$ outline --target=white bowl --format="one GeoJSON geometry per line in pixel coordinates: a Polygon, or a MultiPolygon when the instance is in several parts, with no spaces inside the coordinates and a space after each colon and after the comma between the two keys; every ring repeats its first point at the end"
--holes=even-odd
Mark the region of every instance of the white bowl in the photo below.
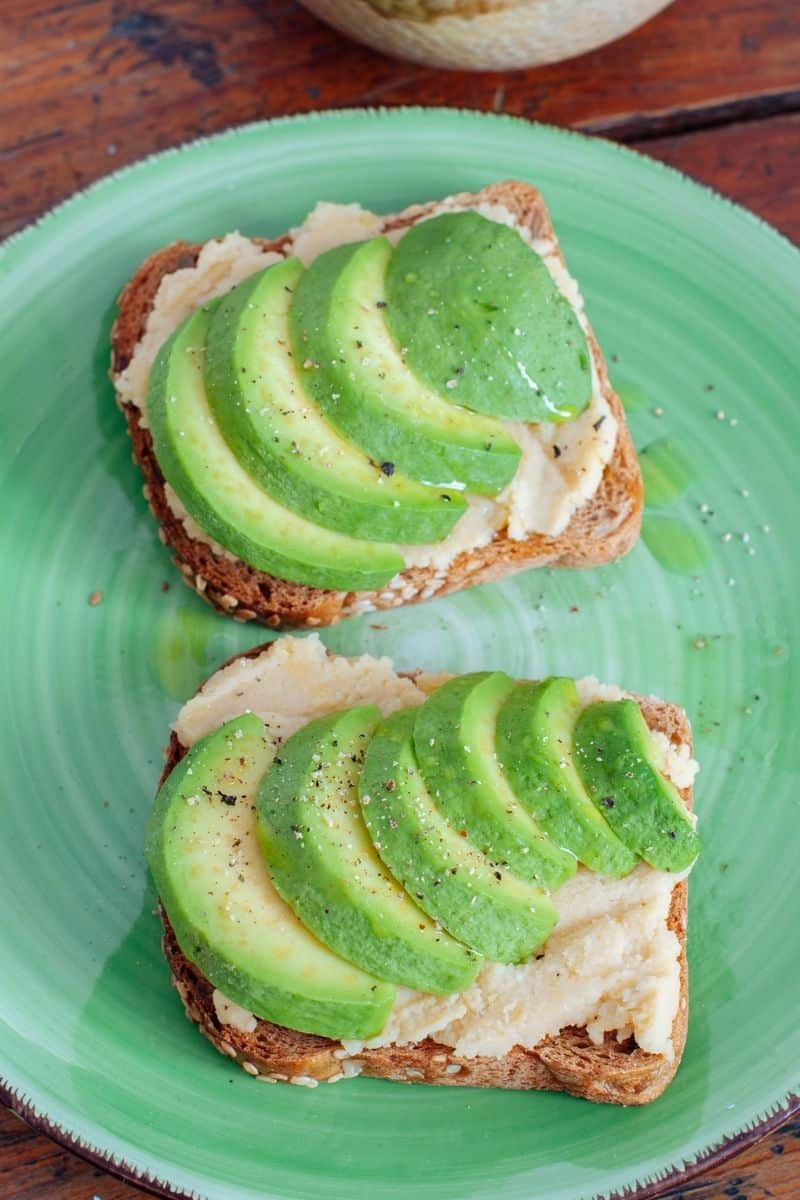
{"type": "Polygon", "coordinates": [[[484,70],[516,68],[539,65],[575,56],[618,38],[666,7],[670,0],[301,0],[305,7],[342,32],[378,50],[403,58],[439,67],[484,70]]]}

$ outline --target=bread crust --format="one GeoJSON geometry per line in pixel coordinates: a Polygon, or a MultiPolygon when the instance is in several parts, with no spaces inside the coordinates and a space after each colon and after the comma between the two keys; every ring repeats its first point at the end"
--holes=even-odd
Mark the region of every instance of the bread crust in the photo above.
{"type": "MultiPolygon", "coordinates": [[[[537,566],[593,567],[615,560],[629,551],[638,538],[643,506],[643,481],[621,403],[611,386],[603,356],[590,329],[589,343],[604,396],[618,421],[618,440],[597,492],[575,512],[566,529],[555,538],[535,533],[518,542],[501,530],[486,546],[463,552],[450,564],[443,578],[433,566],[408,568],[400,574],[401,586],[370,592],[344,592],[310,587],[280,579],[235,560],[215,554],[210,546],[191,537],[166,500],[164,478],[156,461],[150,432],[141,422],[139,408],[117,399],[128,423],[134,456],[145,478],[144,494],[158,523],[160,540],[172,548],[173,559],[187,583],[215,608],[242,621],[255,620],[270,627],[327,625],[359,612],[396,607],[445,594],[537,566]]],[[[114,381],[127,366],[142,335],[162,278],[175,271],[195,264],[202,246],[178,241],[152,255],[139,268],[118,299],[118,315],[112,331],[111,377],[114,381]]],[[[535,187],[514,181],[496,183],[475,194],[463,193],[453,198],[457,204],[495,203],[506,206],[535,238],[550,238],[563,261],[545,202],[535,187]]],[[[433,203],[413,206],[384,220],[386,231],[409,226],[434,207],[433,203]]],[[[283,251],[291,239],[287,234],[271,241],[256,239],[265,250],[283,251]]]]}
{"type": "MultiPolygon", "coordinates": [[[[348,1059],[340,1041],[294,1031],[260,1019],[251,1033],[220,1023],[213,1001],[214,987],[183,954],[164,910],[158,909],[164,926],[163,949],[187,1016],[213,1045],[249,1073],[267,1081],[304,1083],[337,1082],[350,1072],[402,1082],[528,1090],[562,1091],[596,1102],[638,1106],[656,1099],[672,1080],[680,1062],[686,1038],[688,1015],[688,972],[686,954],[688,886],[684,879],[673,888],[667,924],[680,943],[680,999],[671,1034],[673,1059],[640,1050],[632,1037],[620,1042],[609,1032],[600,1046],[591,1041],[585,1028],[567,1027],[556,1036],[544,1038],[533,1050],[516,1046],[502,1057],[466,1057],[457,1055],[453,1049],[430,1038],[415,1044],[366,1049],[348,1059]]],[[[649,728],[663,733],[674,746],[691,746],[691,729],[684,710],[663,700],[636,696],[649,728]]],[[[167,750],[162,782],[187,751],[173,732],[167,750]]],[[[269,648],[267,643],[229,660],[258,656],[269,648]]],[[[680,790],[687,808],[692,808],[692,788],[680,790]]]]}

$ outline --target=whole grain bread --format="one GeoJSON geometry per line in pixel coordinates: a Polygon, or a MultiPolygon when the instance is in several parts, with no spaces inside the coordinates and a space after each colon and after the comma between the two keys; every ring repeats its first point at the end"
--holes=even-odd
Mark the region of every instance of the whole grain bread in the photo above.
{"type": "MultiPolygon", "coordinates": [[[[524,540],[513,540],[502,530],[485,546],[460,553],[443,575],[432,566],[408,568],[400,575],[400,586],[372,592],[344,592],[310,587],[271,576],[240,561],[217,555],[209,545],[192,537],[166,501],[164,479],[156,459],[149,430],[141,423],[139,408],[119,401],[132,439],[134,457],[145,476],[145,495],[159,526],[159,537],[172,548],[174,560],[186,582],[216,608],[242,621],[256,620],[270,627],[326,625],[358,612],[390,608],[427,599],[537,566],[593,567],[619,558],[633,546],[639,533],[643,503],[641,474],[620,401],[611,386],[599,345],[590,331],[589,342],[602,390],[620,425],[615,449],[596,493],[576,511],[564,532],[555,538],[533,533],[524,540]]],[[[155,253],[142,264],[119,297],[117,318],[112,333],[112,381],[126,368],[144,331],[161,280],[170,273],[195,264],[202,246],[179,241],[155,253]]],[[[552,239],[561,257],[546,205],[536,188],[519,182],[498,182],[474,194],[464,193],[454,197],[455,204],[495,203],[505,205],[534,237],[552,239]]],[[[432,209],[433,201],[384,218],[385,231],[409,226],[432,209]]],[[[258,240],[263,249],[284,251],[292,239],[286,234],[272,241],[258,240]]]]}
{"type": "MultiPolygon", "coordinates": [[[[361,1050],[355,1057],[347,1057],[341,1043],[324,1037],[297,1032],[259,1019],[252,1033],[220,1023],[213,1001],[214,987],[182,953],[163,907],[159,911],[164,926],[163,949],[187,1016],[219,1051],[237,1062],[248,1073],[266,1081],[308,1084],[340,1081],[346,1074],[355,1073],[402,1082],[512,1089],[562,1091],[597,1102],[630,1105],[642,1105],[656,1099],[672,1080],[680,1061],[686,1038],[688,1014],[688,975],[686,953],[688,885],[684,879],[673,888],[667,924],[680,943],[680,999],[671,1034],[673,1059],[640,1050],[632,1037],[619,1042],[613,1033],[607,1033],[602,1044],[593,1043],[585,1028],[567,1027],[556,1036],[544,1038],[533,1050],[517,1046],[502,1057],[465,1057],[429,1038],[419,1043],[361,1050]]],[[[663,733],[674,746],[691,746],[691,729],[684,710],[661,699],[636,697],[649,728],[663,733]]],[[[162,782],[187,751],[174,733],[167,748],[162,782]]],[[[692,809],[692,788],[680,791],[686,807],[692,809]]],[[[243,657],[254,657],[264,652],[268,646],[257,646],[243,657]]]]}

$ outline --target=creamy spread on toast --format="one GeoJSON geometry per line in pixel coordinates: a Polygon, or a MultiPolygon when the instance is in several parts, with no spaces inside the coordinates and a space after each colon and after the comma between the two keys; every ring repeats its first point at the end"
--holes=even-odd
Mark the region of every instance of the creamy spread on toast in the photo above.
{"type": "MultiPolygon", "coordinates": [[[[623,878],[608,878],[582,867],[557,892],[558,921],[545,942],[529,960],[517,964],[484,962],[472,984],[460,992],[439,996],[400,986],[386,1024],[378,1037],[346,1043],[346,1051],[353,1056],[366,1047],[416,1043],[429,1036],[464,1056],[502,1056],[514,1046],[531,1047],[568,1026],[585,1027],[591,1040],[599,1045],[608,1031],[622,1039],[633,1036],[641,1049],[671,1060],[674,1053],[671,1035],[680,1000],[680,942],[667,923],[673,890],[687,872],[669,873],[641,862],[623,878]]],[[[173,729],[186,748],[247,709],[262,719],[273,737],[282,742],[315,718],[358,705],[376,704],[384,716],[420,705],[449,678],[445,675],[399,674],[387,658],[330,656],[316,635],[304,639],[282,638],[257,657],[240,658],[215,673],[180,712],[173,729]]],[[[690,788],[697,770],[687,745],[676,745],[662,733],[650,731],[654,756],[662,773],[679,788],[690,788]]],[[[576,682],[581,705],[626,698],[628,693],[586,677],[576,682]]],[[[218,1019],[242,1027],[249,1024],[249,1015],[217,991],[214,1002],[218,1019]]]]}

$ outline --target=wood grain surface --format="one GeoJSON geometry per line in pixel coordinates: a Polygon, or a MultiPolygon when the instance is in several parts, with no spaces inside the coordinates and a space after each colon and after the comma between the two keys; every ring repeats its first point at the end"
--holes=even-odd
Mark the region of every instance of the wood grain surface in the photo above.
{"type": "MultiPolygon", "coordinates": [[[[738,122],[735,152],[759,156],[765,138],[772,144],[773,167],[787,176],[759,194],[732,171],[725,178],[733,192],[771,217],[770,198],[797,184],[796,153],[769,118],[800,111],[800,5],[794,0],[680,0],[626,39],[563,64],[518,73],[445,72],[389,59],[350,43],[287,0],[9,0],[0,5],[0,236],[10,232],[89,181],[145,154],[234,124],[267,116],[349,105],[445,104],[505,112],[603,134],[641,146],[658,155],[658,139],[700,129],[711,136],[687,149],[692,169],[713,173],[720,126],[738,122]]],[[[800,237],[800,210],[783,198],[785,229],[800,237]]],[[[672,160],[682,165],[679,147],[671,145],[672,160]]]]}
{"type": "MultiPolygon", "coordinates": [[[[389,59],[345,41],[288,0],[0,0],[0,237],[13,232],[80,187],[141,156],[238,123],[281,114],[352,105],[443,104],[509,113],[579,129],[625,142],[692,175],[752,209],[800,242],[800,4],[795,0],[680,0],[626,39],[568,62],[519,73],[444,72],[389,59]]],[[[0,1110],[0,1200],[132,1200],[146,1193],[118,1181],[35,1132],[8,1111],[0,1110]]],[[[662,1195],[670,1200],[800,1200],[800,1120],[794,1119],[724,1164],[662,1195]]]]}

